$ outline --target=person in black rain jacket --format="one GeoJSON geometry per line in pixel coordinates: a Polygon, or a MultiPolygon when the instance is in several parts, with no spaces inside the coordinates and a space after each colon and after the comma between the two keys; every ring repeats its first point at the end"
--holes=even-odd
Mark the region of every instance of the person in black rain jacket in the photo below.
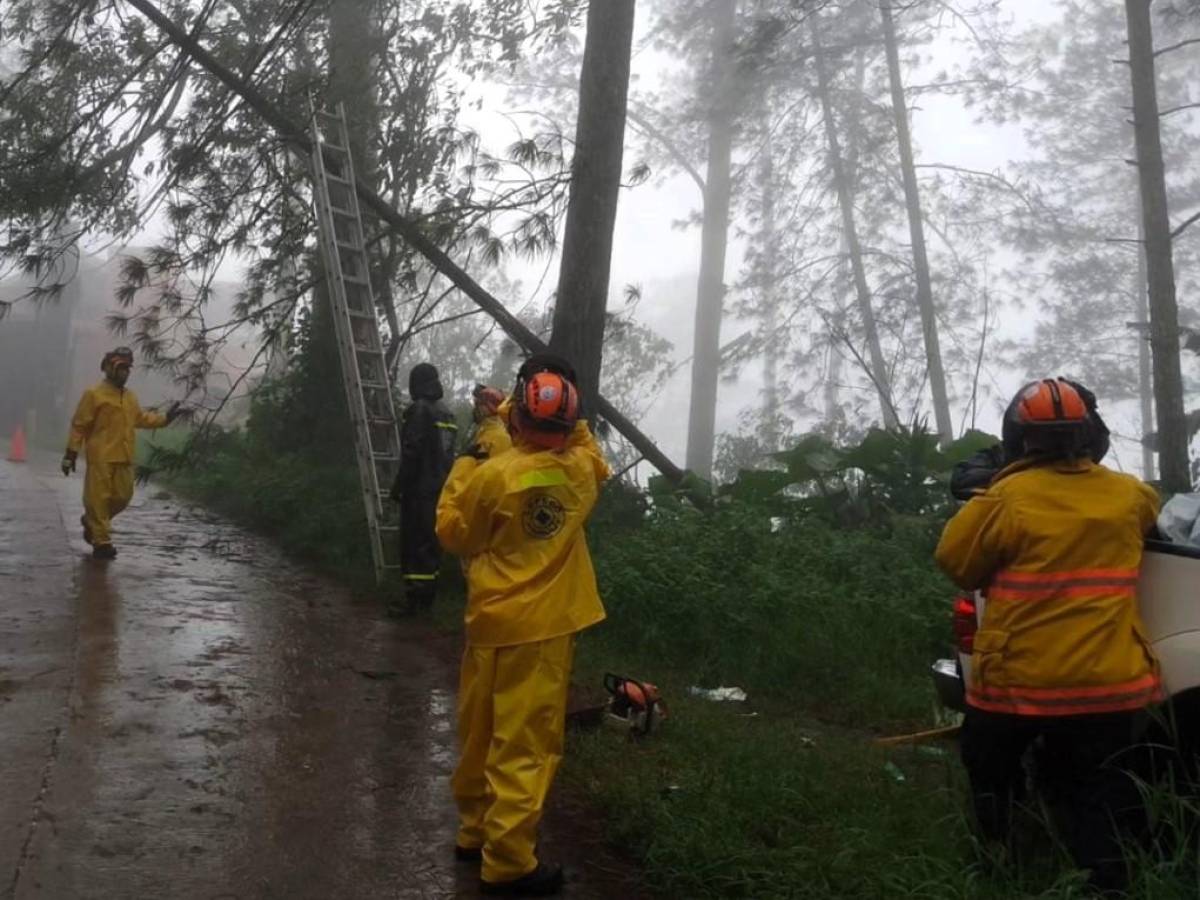
{"type": "Polygon", "coordinates": [[[413,402],[403,412],[401,434],[401,462],[390,496],[401,505],[401,565],[406,597],[410,608],[430,608],[436,595],[441,558],[441,549],[435,533],[436,508],[439,495],[454,460],[457,426],[454,416],[442,400],[444,393],[437,368],[423,361],[412,368],[409,378],[409,391],[413,402]]]}

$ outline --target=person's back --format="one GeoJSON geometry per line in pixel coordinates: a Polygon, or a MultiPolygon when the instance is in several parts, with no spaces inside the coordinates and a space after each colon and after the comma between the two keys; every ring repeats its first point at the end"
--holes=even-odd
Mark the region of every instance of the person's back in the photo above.
{"type": "Polygon", "coordinates": [[[1158,679],[1136,607],[1136,587],[1144,537],[1156,516],[1157,500],[1153,490],[1136,479],[1082,459],[1037,465],[1002,476],[986,493],[974,499],[948,524],[936,554],[938,563],[961,588],[986,590],[987,600],[982,626],[975,639],[977,661],[968,688],[971,705],[994,711],[1036,715],[1140,708],[1158,697],[1158,679]]]}
{"type": "Polygon", "coordinates": [[[454,505],[443,503],[437,529],[445,549],[466,557],[469,595],[466,616],[468,639],[477,646],[500,646],[574,633],[604,618],[583,528],[598,498],[600,484],[608,476],[608,468],[586,422],[579,421],[563,449],[554,451],[518,444],[480,466],[475,474],[477,496],[487,505],[488,515],[471,526],[457,516],[454,505]]]}

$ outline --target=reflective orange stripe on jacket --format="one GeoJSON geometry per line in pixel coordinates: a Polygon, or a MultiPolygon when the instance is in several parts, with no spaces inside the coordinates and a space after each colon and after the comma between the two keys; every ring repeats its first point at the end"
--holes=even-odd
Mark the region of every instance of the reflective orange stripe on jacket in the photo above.
{"type": "Polygon", "coordinates": [[[1096,595],[1134,597],[1139,575],[1136,569],[1079,569],[1071,571],[1053,573],[1002,571],[997,574],[988,589],[988,600],[1033,601],[1096,595]]]}
{"type": "Polygon", "coordinates": [[[1023,715],[1069,715],[1136,710],[1163,699],[1162,685],[1156,672],[1151,672],[1141,677],[1122,684],[1066,688],[1000,687],[974,683],[968,687],[968,700],[971,705],[987,711],[1023,715]]]}

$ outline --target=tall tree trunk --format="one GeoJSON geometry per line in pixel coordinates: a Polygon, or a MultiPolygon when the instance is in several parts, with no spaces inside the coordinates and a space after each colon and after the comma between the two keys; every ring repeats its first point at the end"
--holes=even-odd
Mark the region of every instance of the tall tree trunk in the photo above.
{"type": "Polygon", "coordinates": [[[760,176],[762,196],[762,246],[763,260],[760,273],[762,279],[764,384],[763,399],[764,440],[767,451],[778,451],[780,439],[778,424],[780,412],[778,381],[778,352],[779,342],[777,338],[779,306],[777,279],[778,238],[775,205],[773,144],[769,132],[763,150],[760,176]]]}
{"type": "Polygon", "coordinates": [[[943,447],[953,441],[954,436],[941,353],[918,187],[917,183],[905,95],[901,75],[896,35],[891,0],[879,0],[894,115],[912,247],[917,299],[922,325],[928,373],[938,434],[943,447]]]}
{"type": "MultiPolygon", "coordinates": [[[[854,92],[846,106],[844,125],[846,136],[844,167],[851,197],[856,194],[858,186],[858,166],[861,131],[862,102],[865,90],[866,58],[865,47],[860,44],[855,49],[854,92]]],[[[841,372],[845,356],[833,337],[824,389],[825,419],[831,422],[841,418],[840,395],[841,372]]],[[[838,309],[833,318],[831,334],[835,336],[845,328],[845,308],[849,305],[848,295],[852,291],[847,242],[844,231],[839,240],[839,260],[837,289],[838,309]]]]}
{"type": "Polygon", "coordinates": [[[720,365],[720,334],[725,288],[724,278],[731,196],[732,149],[734,126],[734,46],[737,0],[712,0],[711,88],[714,92],[708,111],[708,153],[699,278],[698,282],[686,464],[688,469],[706,479],[711,478],[715,439],[715,423],[720,365]]]}
{"type": "Polygon", "coordinates": [[[810,24],[814,52],[813,57],[818,80],[818,92],[821,105],[831,166],[843,224],[843,237],[846,243],[853,277],[858,308],[868,349],[870,370],[868,374],[875,386],[879,399],[883,421],[886,427],[895,428],[899,424],[891,394],[890,380],[879,337],[856,224],[852,190],[842,153],[832,106],[830,81],[815,15],[810,24]]]}
{"type": "MultiPolygon", "coordinates": [[[[341,102],[345,108],[348,134],[356,176],[374,186],[374,157],[370,152],[372,135],[378,130],[378,114],[371,85],[373,79],[374,11],[376,4],[371,0],[339,0],[330,6],[327,22],[329,47],[328,70],[328,91],[323,101],[331,111],[341,102]]],[[[330,423],[314,435],[316,452],[352,458],[353,444],[345,440],[351,428],[335,327],[322,260],[317,254],[314,262],[316,279],[309,325],[309,339],[304,348],[306,373],[303,406],[312,411],[313,418],[330,423]]]]}
{"type": "Polygon", "coordinates": [[[607,0],[589,3],[586,42],[580,82],[580,100],[571,186],[550,348],[571,360],[578,371],[585,409],[593,411],[599,391],[614,228],[622,170],[628,86],[635,14],[635,0],[607,0]]]}
{"type": "MultiPolygon", "coordinates": [[[[1138,383],[1141,433],[1143,437],[1154,431],[1153,376],[1149,338],[1149,334],[1139,331],[1137,336],[1138,342],[1138,383]]],[[[1138,265],[1136,273],[1134,309],[1137,321],[1145,327],[1149,321],[1149,309],[1147,287],[1148,280],[1144,242],[1144,228],[1139,221],[1138,265]]],[[[1142,450],[1143,480],[1152,481],[1157,477],[1155,451],[1143,440],[1141,444],[1142,450]]]]}
{"type": "Polygon", "coordinates": [[[1147,271],[1148,298],[1159,454],[1163,488],[1169,492],[1184,492],[1191,489],[1189,450],[1181,372],[1178,317],[1169,216],[1159,122],[1150,0],[1126,0],[1126,9],[1135,131],[1147,271]]]}

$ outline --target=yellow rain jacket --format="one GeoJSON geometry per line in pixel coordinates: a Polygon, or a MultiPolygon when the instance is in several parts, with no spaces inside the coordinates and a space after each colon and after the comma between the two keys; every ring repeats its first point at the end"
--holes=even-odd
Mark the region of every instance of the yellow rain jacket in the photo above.
{"type": "Polygon", "coordinates": [[[1002,473],[985,493],[969,501],[947,524],[936,551],[936,561],[954,582],[966,590],[984,589],[987,598],[980,630],[976,633],[967,699],[972,706],[988,711],[1032,716],[1061,716],[1139,709],[1162,697],[1159,673],[1139,616],[1136,593],[1144,538],[1156,520],[1160,502],[1154,490],[1139,480],[1086,461],[1023,467],[1019,464],[1002,473]]]}
{"type": "Polygon", "coordinates": [[[477,647],[502,647],[572,634],[601,621],[604,616],[583,528],[598,498],[600,485],[611,473],[585,420],[578,422],[563,451],[534,451],[518,445],[482,463],[468,456],[457,459],[438,503],[436,533],[444,549],[467,559],[468,603],[465,617],[468,643],[477,647]]]}
{"type": "Polygon", "coordinates": [[[154,429],[166,426],[166,415],[143,410],[133,390],[120,388],[105,379],[83,393],[72,421],[67,449],[78,453],[85,444],[87,464],[132,463],[134,458],[135,428],[154,429]]]}

